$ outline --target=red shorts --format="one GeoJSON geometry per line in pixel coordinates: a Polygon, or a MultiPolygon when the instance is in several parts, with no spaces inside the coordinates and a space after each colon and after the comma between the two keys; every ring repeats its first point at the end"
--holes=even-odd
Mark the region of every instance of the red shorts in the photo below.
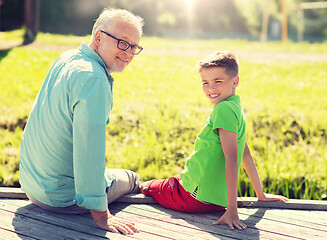
{"type": "Polygon", "coordinates": [[[144,186],[142,193],[152,198],[159,204],[166,208],[171,209],[177,211],[188,213],[199,213],[221,211],[226,208],[221,206],[213,204],[203,202],[195,199],[189,192],[185,190],[179,182],[181,176],[177,175],[167,179],[156,179],[149,182],[144,186]]]}

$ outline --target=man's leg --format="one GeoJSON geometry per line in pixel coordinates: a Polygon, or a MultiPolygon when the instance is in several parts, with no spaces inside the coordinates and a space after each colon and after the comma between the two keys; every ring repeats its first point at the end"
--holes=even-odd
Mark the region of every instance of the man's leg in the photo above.
{"type": "Polygon", "coordinates": [[[121,169],[106,169],[106,173],[108,176],[113,175],[115,175],[115,178],[107,189],[108,203],[109,204],[113,202],[123,195],[129,193],[140,193],[140,185],[139,176],[134,172],[129,170],[121,169]]]}
{"type": "Polygon", "coordinates": [[[31,202],[44,210],[57,213],[64,214],[83,214],[90,213],[90,211],[88,209],[81,207],[76,204],[70,206],[64,207],[53,207],[42,203],[32,197],[28,195],[27,196],[31,201],[31,202]]]}

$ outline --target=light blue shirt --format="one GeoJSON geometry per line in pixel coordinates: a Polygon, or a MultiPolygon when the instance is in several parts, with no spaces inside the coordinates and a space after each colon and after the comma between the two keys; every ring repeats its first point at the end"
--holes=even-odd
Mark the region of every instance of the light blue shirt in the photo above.
{"type": "Polygon", "coordinates": [[[50,70],[36,98],[22,137],[20,159],[20,182],[22,190],[29,195],[39,201],[50,206],[59,207],[65,207],[75,204],[88,209],[99,211],[104,211],[108,209],[106,190],[111,181],[105,174],[106,164],[105,160],[106,138],[106,126],[109,122],[109,115],[113,105],[112,90],[113,80],[100,56],[85,44],[83,42],[79,49],[71,50],[64,53],[58,58],[50,70]]]}

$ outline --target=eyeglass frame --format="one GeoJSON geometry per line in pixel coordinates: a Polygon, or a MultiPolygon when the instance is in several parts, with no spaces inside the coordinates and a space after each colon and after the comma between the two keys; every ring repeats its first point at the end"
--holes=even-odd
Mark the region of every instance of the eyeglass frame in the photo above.
{"type": "Polygon", "coordinates": [[[100,30],[101,32],[114,39],[117,40],[117,48],[121,50],[126,51],[131,47],[132,53],[133,55],[137,55],[144,49],[141,46],[137,45],[133,45],[122,39],[120,39],[102,30],[100,30]],[[120,42],[124,42],[128,45],[127,46],[126,48],[120,48],[119,46],[120,42]],[[135,53],[136,51],[133,52],[133,48],[139,49],[139,52],[137,53],[135,53]]]}

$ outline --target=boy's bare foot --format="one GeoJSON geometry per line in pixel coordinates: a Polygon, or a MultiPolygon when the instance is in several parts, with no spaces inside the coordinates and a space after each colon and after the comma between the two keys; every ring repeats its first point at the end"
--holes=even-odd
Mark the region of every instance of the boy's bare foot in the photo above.
{"type": "Polygon", "coordinates": [[[142,193],[143,189],[148,188],[149,184],[154,180],[150,180],[150,181],[143,182],[140,186],[140,189],[142,193]]]}

